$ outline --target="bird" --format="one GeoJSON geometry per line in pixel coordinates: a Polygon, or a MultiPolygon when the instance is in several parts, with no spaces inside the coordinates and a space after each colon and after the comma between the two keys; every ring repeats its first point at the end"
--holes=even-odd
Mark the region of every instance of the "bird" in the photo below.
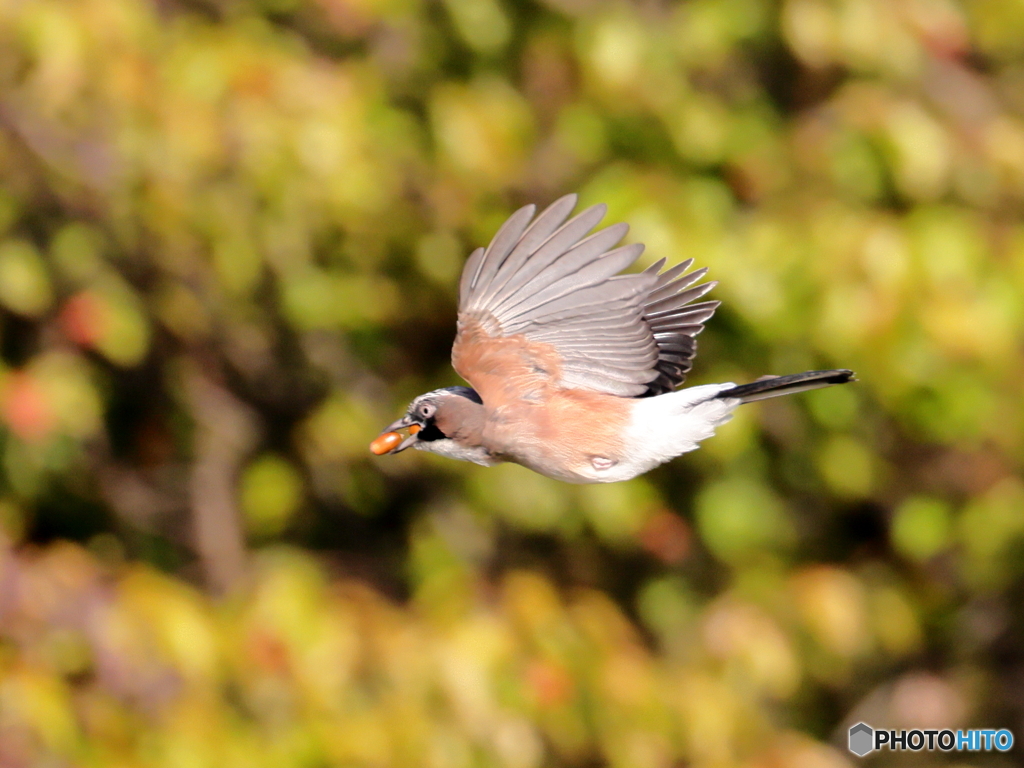
{"type": "Polygon", "coordinates": [[[605,204],[594,205],[570,218],[578,199],[573,193],[557,200],[537,216],[535,204],[520,208],[499,228],[488,246],[471,252],[460,278],[457,332],[452,351],[452,367],[470,386],[446,386],[415,397],[403,416],[385,428],[369,447],[375,455],[397,454],[411,447],[488,467],[510,461],[557,480],[581,484],[626,481],[697,447],[745,403],[854,381],[854,373],[847,369],[819,370],[789,375],[764,377],[748,384],[720,383],[678,389],[693,366],[698,336],[721,302],[702,299],[718,282],[700,282],[708,268],[691,270],[692,257],[666,270],[664,257],[641,272],[622,273],[638,259],[645,247],[638,243],[616,247],[629,228],[621,222],[589,234],[607,213],[605,204]]]}

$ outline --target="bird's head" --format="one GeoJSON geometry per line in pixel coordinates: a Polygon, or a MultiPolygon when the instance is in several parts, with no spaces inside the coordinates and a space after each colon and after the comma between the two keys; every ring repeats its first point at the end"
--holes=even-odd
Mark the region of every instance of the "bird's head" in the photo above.
{"type": "Polygon", "coordinates": [[[434,390],[419,396],[410,403],[404,416],[391,424],[370,444],[370,451],[377,455],[396,454],[410,447],[483,464],[487,454],[475,436],[482,418],[482,400],[476,391],[468,387],[456,386],[434,390]]]}

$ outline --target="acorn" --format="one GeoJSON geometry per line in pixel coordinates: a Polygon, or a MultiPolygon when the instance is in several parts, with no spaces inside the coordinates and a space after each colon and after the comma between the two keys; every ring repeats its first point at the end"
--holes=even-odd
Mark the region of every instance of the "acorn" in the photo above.
{"type": "Polygon", "coordinates": [[[370,447],[371,452],[377,455],[383,455],[398,447],[403,440],[402,436],[398,432],[385,432],[371,442],[370,447]]]}

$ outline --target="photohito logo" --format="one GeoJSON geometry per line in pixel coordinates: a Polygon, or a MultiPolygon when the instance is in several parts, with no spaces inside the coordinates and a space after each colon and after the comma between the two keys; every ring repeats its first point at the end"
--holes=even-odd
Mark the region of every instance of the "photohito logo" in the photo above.
{"type": "Polygon", "coordinates": [[[862,721],[849,728],[848,747],[850,752],[860,757],[884,748],[894,751],[908,750],[913,751],[929,750],[954,751],[1007,751],[1013,746],[1014,736],[1009,730],[1003,729],[941,730],[895,730],[875,729],[862,721]]]}

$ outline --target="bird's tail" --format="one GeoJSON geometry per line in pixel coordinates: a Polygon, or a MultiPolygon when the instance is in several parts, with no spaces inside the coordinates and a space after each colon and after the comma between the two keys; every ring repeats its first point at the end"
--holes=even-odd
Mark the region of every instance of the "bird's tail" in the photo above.
{"type": "Polygon", "coordinates": [[[811,371],[793,375],[764,377],[752,383],[736,386],[718,393],[717,398],[735,398],[744,403],[845,383],[855,380],[853,371],[845,369],[833,369],[835,370],[811,371]]]}

